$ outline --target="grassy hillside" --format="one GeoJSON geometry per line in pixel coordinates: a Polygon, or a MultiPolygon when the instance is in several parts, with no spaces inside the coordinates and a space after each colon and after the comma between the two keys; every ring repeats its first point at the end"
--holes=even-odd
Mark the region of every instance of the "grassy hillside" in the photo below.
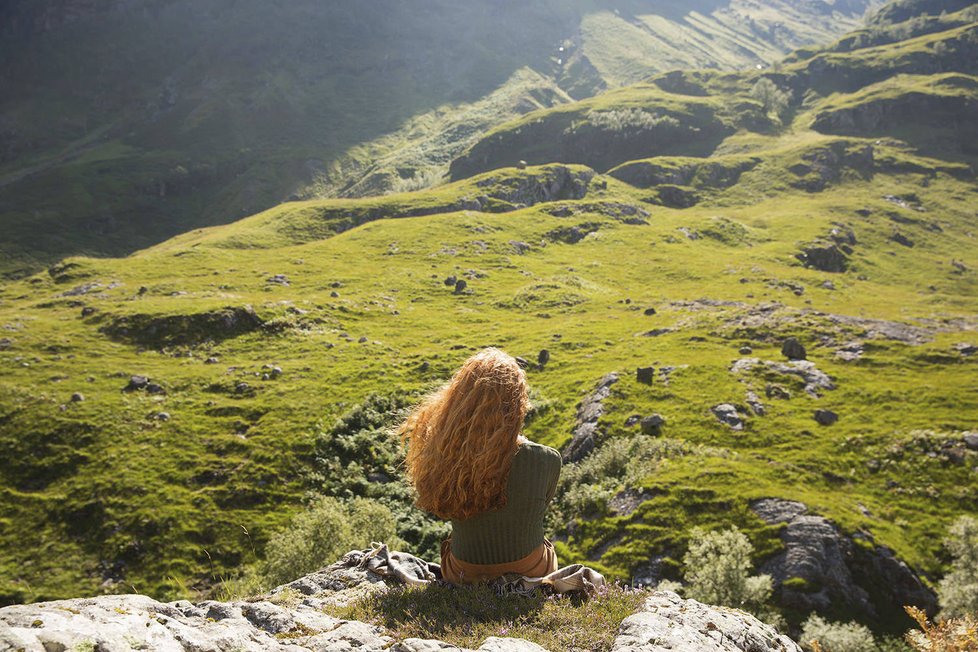
{"type": "Polygon", "coordinates": [[[430,186],[443,176],[451,159],[494,125],[536,109],[550,107],[677,66],[707,66],[731,69],[767,64],[794,47],[828,40],[857,25],[869,0],[829,7],[772,3],[764,10],[739,3],[696,2],[679,11],[661,0],[614,3],[593,0],[459,3],[436,0],[409,4],[388,0],[350,5],[306,0],[276,4],[247,0],[100,2],[15,0],[0,7],[0,224],[6,235],[0,246],[0,274],[24,275],[71,254],[124,255],[195,227],[227,223],[294,197],[359,196],[430,186]]]}
{"type": "MultiPolygon", "coordinates": [[[[751,509],[752,500],[771,497],[802,501],[871,552],[885,545],[932,584],[946,569],[941,536],[958,514],[975,513],[978,454],[963,441],[978,412],[974,141],[951,136],[975,130],[975,79],[970,60],[950,69],[930,42],[971,43],[974,24],[870,47],[918,65],[885,67],[861,49],[828,48],[837,63],[819,73],[819,85],[798,92],[819,52],[767,73],[671,75],[523,119],[496,132],[535,152],[574,152],[584,129],[610,124],[603,112],[638,117],[639,129],[660,129],[633,112],[670,116],[690,130],[672,149],[659,150],[654,138],[617,159],[609,147],[596,172],[572,159],[546,166],[507,167],[420,192],[376,198],[289,202],[230,225],[195,230],[122,259],[71,258],[0,289],[0,598],[4,603],[129,589],[164,597],[207,595],[263,557],[266,541],[315,495],[367,495],[390,503],[400,518],[401,536],[429,555],[441,530],[410,507],[391,439],[379,427],[422,392],[439,384],[471,352],[492,344],[533,361],[544,348],[551,359],[528,370],[536,409],[525,430],[531,439],[562,448],[571,440],[577,405],[610,371],[622,374],[605,403],[595,453],[566,467],[550,527],[562,561],[587,563],[626,581],[651,573],[678,579],[691,528],[736,525],[749,534],[759,565],[782,548],[778,527],[766,525],[751,509]],[[794,96],[780,113],[765,108],[759,78],[794,96]],[[812,367],[787,361],[781,344],[793,335],[805,346],[812,367]],[[743,422],[737,430],[714,416],[719,404],[732,404],[743,422]],[[660,433],[644,435],[633,416],[663,415],[660,433]],[[846,60],[862,75],[864,61],[878,62],[861,86],[847,71],[846,60]],[[518,138],[556,123],[554,140],[518,138]],[[840,419],[830,426],[815,422],[815,410],[832,410],[840,419]],[[636,368],[655,367],[652,384],[638,382],[636,368]]],[[[881,605],[875,615],[855,614],[876,628],[899,628],[901,613],[881,605]]],[[[792,624],[806,615],[786,608],[792,624]]]]}

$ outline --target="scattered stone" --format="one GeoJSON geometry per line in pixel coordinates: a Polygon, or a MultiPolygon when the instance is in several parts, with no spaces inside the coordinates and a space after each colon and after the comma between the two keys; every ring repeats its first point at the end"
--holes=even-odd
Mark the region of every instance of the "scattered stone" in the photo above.
{"type": "Polygon", "coordinates": [[[163,387],[158,384],[153,382],[149,382],[145,387],[145,391],[150,394],[164,394],[166,393],[163,387]]]}
{"type": "Polygon", "coordinates": [[[12,347],[12,340],[8,338],[0,338],[0,351],[7,350],[12,347]]]}
{"type": "Polygon", "coordinates": [[[339,294],[337,291],[333,290],[334,291],[331,291],[329,296],[332,298],[339,298],[340,295],[339,294]]]}
{"type": "Polygon", "coordinates": [[[749,355],[753,353],[753,351],[752,347],[748,346],[744,345],[746,346],[742,346],[739,350],[739,354],[744,355],[749,355]]]}
{"type": "Polygon", "coordinates": [[[72,402],[81,402],[85,400],[85,398],[83,394],[79,392],[76,392],[71,395],[70,400],[72,402]]]}
{"type": "Polygon", "coordinates": [[[954,351],[955,350],[963,356],[970,356],[978,352],[978,346],[968,343],[958,343],[953,346],[954,351]]]}
{"type": "Polygon", "coordinates": [[[509,243],[513,248],[518,255],[522,255],[533,248],[528,243],[520,241],[510,240],[509,243]]]}
{"type": "Polygon", "coordinates": [[[204,363],[210,365],[219,363],[219,359],[216,357],[208,357],[205,361],[204,363]]]}
{"type": "Polygon", "coordinates": [[[446,286],[453,286],[457,283],[457,278],[454,274],[450,276],[446,277],[442,283],[446,286]]]}
{"type": "Polygon", "coordinates": [[[284,286],[289,286],[290,282],[285,274],[276,274],[266,279],[266,282],[272,284],[276,284],[284,286]]]}
{"type": "Polygon", "coordinates": [[[279,367],[274,365],[271,369],[270,374],[272,378],[276,378],[280,377],[283,373],[283,370],[279,367]]]}
{"type": "Polygon", "coordinates": [[[830,410],[822,409],[814,411],[814,420],[821,425],[826,426],[832,425],[838,421],[839,417],[836,413],[830,410]]]}
{"type": "Polygon", "coordinates": [[[660,328],[656,329],[653,329],[642,334],[643,337],[656,337],[673,332],[672,329],[666,328],[660,328]]]}
{"type": "Polygon", "coordinates": [[[154,419],[159,421],[163,421],[165,422],[170,420],[170,414],[167,412],[159,412],[154,415],[154,419]]]}
{"type": "Polygon", "coordinates": [[[542,367],[546,365],[549,361],[551,356],[549,350],[543,349],[539,351],[537,358],[538,364],[542,367]]]}
{"type": "Polygon", "coordinates": [[[807,353],[804,347],[796,337],[789,337],[784,342],[781,349],[782,354],[790,360],[805,360],[807,356],[807,353]]]}
{"type": "Polygon", "coordinates": [[[835,390],[835,384],[828,375],[818,369],[814,363],[805,360],[793,361],[786,363],[770,361],[762,361],[757,358],[743,358],[736,361],[731,368],[731,372],[736,373],[748,372],[758,366],[762,366],[771,372],[786,375],[794,375],[800,377],[805,383],[805,392],[813,397],[820,397],[819,390],[835,390]]]}
{"type": "Polygon", "coordinates": [[[578,462],[592,452],[596,444],[595,439],[599,433],[598,426],[598,420],[604,413],[603,401],[610,395],[612,385],[619,381],[619,373],[613,372],[604,376],[597,385],[577,406],[576,421],[571,440],[565,447],[562,456],[564,462],[578,462]]]}
{"type": "Polygon", "coordinates": [[[140,286],[137,291],[138,296],[142,296],[144,295],[148,292],[148,288],[145,286],[140,286]]]}
{"type": "Polygon", "coordinates": [[[420,365],[417,367],[418,371],[423,373],[429,371],[430,369],[430,363],[427,361],[422,361],[420,365]]]}
{"type": "Polygon", "coordinates": [[[966,432],[963,436],[963,442],[967,448],[974,451],[978,451],[978,432],[966,432]]]}
{"type": "Polygon", "coordinates": [[[864,351],[864,347],[863,343],[857,340],[844,344],[843,346],[836,350],[835,355],[838,359],[849,362],[857,360],[862,357],[864,351]]]}
{"type": "Polygon", "coordinates": [[[646,316],[651,316],[656,314],[657,312],[655,308],[651,307],[645,309],[643,314],[646,316]]]}
{"type": "Polygon", "coordinates": [[[530,362],[526,359],[522,357],[518,356],[514,359],[522,369],[526,369],[530,367],[530,362]]]}
{"type": "Polygon", "coordinates": [[[837,289],[834,283],[830,280],[826,280],[821,283],[820,287],[827,290],[833,290],[833,291],[837,289]]]}
{"type": "Polygon", "coordinates": [[[636,380],[640,383],[650,385],[653,383],[655,371],[655,367],[641,367],[636,370],[636,380]]]}
{"type": "Polygon", "coordinates": [[[82,317],[88,317],[96,313],[95,307],[87,306],[82,309],[81,314],[82,317]]]}
{"type": "Polygon", "coordinates": [[[85,295],[100,289],[103,287],[100,283],[94,282],[90,282],[77,286],[62,293],[61,296],[65,297],[85,295]]]}
{"type": "Polygon", "coordinates": [[[521,170],[525,170],[526,169],[528,164],[525,160],[519,160],[516,165],[517,169],[521,170]]]}
{"type": "Polygon", "coordinates": [[[467,282],[462,279],[458,279],[455,284],[454,289],[454,294],[461,294],[465,291],[467,286],[467,282]]]}
{"type": "Polygon", "coordinates": [[[663,416],[657,413],[645,417],[640,420],[640,426],[642,434],[657,436],[661,433],[661,427],[665,424],[665,420],[663,416]]]}
{"type": "Polygon", "coordinates": [[[960,274],[967,272],[969,268],[962,262],[957,260],[952,259],[951,264],[955,269],[955,273],[960,274]]]}
{"type": "Polygon", "coordinates": [[[626,418],[624,425],[626,427],[632,427],[640,423],[642,416],[638,414],[633,414],[626,418]]]}
{"type": "Polygon", "coordinates": [[[746,401],[751,410],[755,415],[762,416],[766,414],[766,408],[756,393],[752,391],[748,391],[746,395],[746,401]]]}
{"type": "Polygon", "coordinates": [[[890,236],[890,240],[905,247],[911,248],[914,247],[915,242],[906,236],[899,232],[895,232],[890,236]]]}
{"type": "Polygon", "coordinates": [[[743,429],[743,417],[737,411],[736,407],[730,404],[719,404],[710,409],[718,420],[727,425],[732,429],[739,431],[743,429]]]}
{"type": "Polygon", "coordinates": [[[769,398],[784,400],[788,400],[791,398],[790,391],[782,385],[768,383],[765,388],[765,395],[769,398]]]}
{"type": "Polygon", "coordinates": [[[235,394],[245,394],[251,391],[251,386],[247,383],[242,381],[235,384],[235,394]]]}
{"type": "Polygon", "coordinates": [[[124,389],[124,391],[136,391],[145,389],[149,383],[149,379],[147,377],[138,375],[131,376],[128,384],[124,389]]]}
{"type": "Polygon", "coordinates": [[[639,491],[629,488],[620,492],[608,500],[608,507],[614,513],[620,516],[627,516],[631,514],[646,500],[653,497],[653,493],[645,491],[639,491]]]}
{"type": "Polygon", "coordinates": [[[362,336],[357,340],[360,344],[368,342],[368,338],[366,336],[362,336]]]}

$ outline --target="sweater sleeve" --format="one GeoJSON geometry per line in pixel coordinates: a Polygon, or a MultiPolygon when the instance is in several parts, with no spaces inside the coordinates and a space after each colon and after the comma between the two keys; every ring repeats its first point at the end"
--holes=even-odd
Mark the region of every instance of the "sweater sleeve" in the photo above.
{"type": "Polygon", "coordinates": [[[547,471],[549,478],[548,488],[546,498],[546,503],[549,504],[555,496],[558,481],[562,465],[562,461],[559,452],[551,448],[548,448],[547,467],[547,471]]]}

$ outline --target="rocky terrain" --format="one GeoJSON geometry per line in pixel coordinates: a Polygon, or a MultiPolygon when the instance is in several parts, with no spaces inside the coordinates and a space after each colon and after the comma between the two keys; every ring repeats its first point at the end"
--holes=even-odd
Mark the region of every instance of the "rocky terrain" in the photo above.
{"type": "Polygon", "coordinates": [[[89,595],[139,593],[155,600],[205,602],[264,568],[280,533],[319,499],[367,500],[414,553],[432,556],[446,526],[414,508],[390,428],[416,400],[442,383],[464,358],[484,346],[496,345],[523,359],[532,391],[526,436],[561,450],[566,463],[546,528],[562,563],[584,563],[630,585],[685,580],[692,532],[737,527],[751,542],[753,568],[774,578],[770,607],[794,633],[810,614],[860,622],[882,635],[906,631],[905,603],[934,611],[936,586],[950,566],[942,538],[957,517],[974,513],[978,470],[978,357],[975,142],[975,6],[903,0],[832,44],[801,49],[770,70],[668,72],[600,95],[528,112],[481,136],[453,160],[457,181],[382,197],[292,200],[219,227],[196,228],[124,258],[71,256],[0,286],[0,602],[13,605],[89,595]]]}
{"type": "MultiPolygon", "coordinates": [[[[143,595],[115,595],[0,608],[0,645],[4,650],[34,652],[57,650],[96,650],[111,652],[144,649],[163,651],[215,652],[272,650],[285,652],[341,650],[420,652],[462,648],[436,639],[395,639],[384,628],[362,622],[339,619],[328,615],[329,605],[341,604],[364,594],[376,595],[389,590],[384,578],[369,571],[350,568],[343,561],[249,601],[227,602],[207,601],[193,604],[185,600],[164,604],[143,595]]],[[[650,592],[639,611],[622,622],[612,648],[614,652],[657,652],[676,649],[716,652],[800,652],[800,648],[792,641],[743,611],[704,605],[669,592],[650,592]]],[[[545,648],[520,638],[488,637],[477,649],[484,652],[539,652],[545,648]]]]}

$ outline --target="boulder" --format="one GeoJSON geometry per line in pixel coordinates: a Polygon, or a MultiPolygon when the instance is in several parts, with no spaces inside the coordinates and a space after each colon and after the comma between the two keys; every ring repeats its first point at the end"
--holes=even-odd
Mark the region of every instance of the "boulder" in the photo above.
{"type": "Polygon", "coordinates": [[[651,385],[653,382],[655,371],[655,367],[639,367],[636,371],[636,379],[639,383],[651,385]]]}
{"type": "Polygon", "coordinates": [[[136,391],[146,389],[149,383],[149,379],[145,376],[139,375],[133,375],[124,389],[124,391],[136,391]]]}
{"type": "Polygon", "coordinates": [[[710,409],[719,421],[727,425],[732,429],[738,431],[743,429],[743,417],[737,411],[736,407],[730,404],[719,404],[710,409]]]}
{"type": "Polygon", "coordinates": [[[465,291],[467,286],[467,282],[463,279],[459,279],[455,282],[454,289],[454,294],[461,294],[465,291]]]}
{"type": "Polygon", "coordinates": [[[538,351],[537,362],[542,367],[546,365],[549,361],[551,356],[549,351],[545,349],[538,351]]]}
{"type": "Polygon", "coordinates": [[[963,436],[963,442],[967,448],[974,451],[978,451],[978,432],[966,432],[963,436]]]}
{"type": "Polygon", "coordinates": [[[677,651],[718,652],[801,652],[801,648],[789,638],[751,615],[736,609],[709,606],[693,600],[685,600],[670,591],[656,591],[651,594],[638,612],[626,618],[621,624],[611,652],[673,652],[677,651]]]}
{"type": "Polygon", "coordinates": [[[807,356],[807,353],[804,347],[796,337],[789,337],[783,342],[781,350],[782,354],[790,360],[805,360],[807,356]]]}
{"type": "Polygon", "coordinates": [[[642,433],[646,435],[659,435],[661,431],[661,427],[665,424],[665,420],[663,416],[657,413],[642,418],[639,422],[642,433]]]}
{"type": "Polygon", "coordinates": [[[836,413],[830,410],[823,409],[819,409],[814,412],[814,420],[821,425],[826,426],[832,425],[838,421],[839,417],[836,413]]]}

